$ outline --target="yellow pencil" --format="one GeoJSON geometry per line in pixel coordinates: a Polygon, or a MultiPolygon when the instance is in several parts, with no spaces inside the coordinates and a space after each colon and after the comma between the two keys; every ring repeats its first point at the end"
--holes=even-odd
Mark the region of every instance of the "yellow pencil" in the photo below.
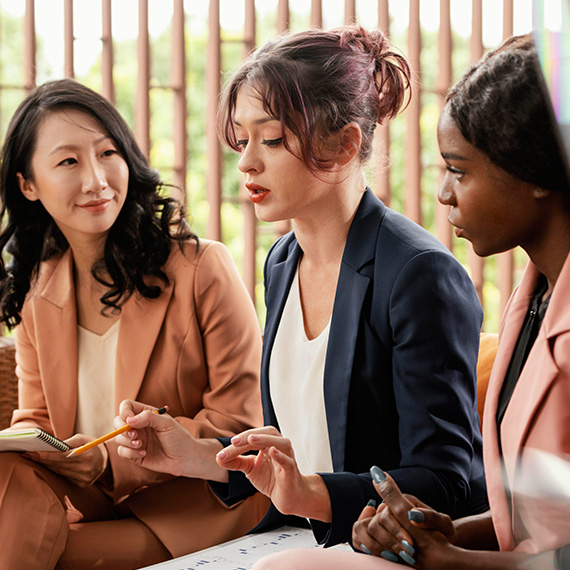
{"type": "MultiPolygon", "coordinates": [[[[107,434],[84,445],[72,450],[66,457],[69,457],[80,454],[123,433],[133,428],[127,424],[107,434]]],[[[168,407],[165,406],[153,411],[155,413],[159,414],[163,414],[168,411],[168,407]]]]}

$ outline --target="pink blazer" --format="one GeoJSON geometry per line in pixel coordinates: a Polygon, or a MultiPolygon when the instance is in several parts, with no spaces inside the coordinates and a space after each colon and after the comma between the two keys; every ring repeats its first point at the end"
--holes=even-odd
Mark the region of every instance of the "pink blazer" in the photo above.
{"type": "MultiPolygon", "coordinates": [[[[184,254],[175,245],[165,268],[171,282],[157,299],[145,299],[136,293],[123,306],[120,319],[116,366],[115,407],[124,399],[134,399],[156,406],[169,405],[171,414],[196,437],[229,436],[250,427],[262,425],[259,380],[261,343],[259,326],[253,306],[228,250],[220,243],[201,240],[197,253],[195,242],[185,243],[184,254]]],[[[43,262],[38,280],[26,299],[22,313],[22,321],[16,330],[16,355],[19,384],[19,409],[14,412],[12,423],[38,425],[64,439],[74,434],[77,405],[77,318],[71,254],[67,252],[58,258],[43,262]]],[[[108,446],[113,478],[112,496],[116,502],[136,495],[136,515],[161,537],[168,534],[172,516],[179,525],[192,518],[188,511],[192,501],[190,480],[154,473],[119,457],[114,443],[109,441],[108,446]]],[[[184,528],[177,528],[180,539],[166,545],[175,553],[183,546],[184,528]]]]}
{"type": "Polygon", "coordinates": [[[542,450],[566,459],[570,458],[570,370],[570,256],[565,263],[552,294],[539,334],[524,366],[501,425],[502,458],[500,457],[497,436],[496,414],[499,395],[513,351],[539,277],[538,269],[529,262],[522,280],[509,301],[501,327],[499,346],[488,389],[483,420],[483,449],[489,500],[495,529],[501,550],[519,550],[533,553],[554,549],[570,542],[570,517],[557,515],[543,503],[539,504],[514,493],[510,502],[504,487],[502,459],[504,463],[504,476],[508,489],[517,489],[521,478],[536,477],[537,473],[531,471],[529,449],[542,450]]]}

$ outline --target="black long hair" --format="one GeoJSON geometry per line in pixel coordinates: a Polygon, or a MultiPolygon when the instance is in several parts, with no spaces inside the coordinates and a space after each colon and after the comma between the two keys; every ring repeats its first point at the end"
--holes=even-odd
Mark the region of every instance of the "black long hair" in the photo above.
{"type": "Polygon", "coordinates": [[[156,171],[150,168],[129,127],[114,106],[101,95],[72,79],[49,81],[38,87],[24,99],[15,112],[9,125],[2,150],[0,174],[0,190],[2,227],[0,233],[0,321],[11,328],[19,323],[25,298],[39,270],[40,263],[66,250],[70,245],[40,201],[29,201],[23,196],[18,183],[18,172],[25,178],[33,177],[31,166],[39,125],[47,114],[67,109],[74,109],[92,116],[105,130],[126,162],[129,172],[127,196],[117,219],[109,231],[102,258],[95,262],[91,272],[95,279],[107,287],[101,298],[102,311],[118,310],[135,291],[147,298],[157,298],[170,280],[163,269],[174,243],[197,238],[190,230],[185,220],[182,206],[177,200],[164,195],[165,186],[156,171]]]}

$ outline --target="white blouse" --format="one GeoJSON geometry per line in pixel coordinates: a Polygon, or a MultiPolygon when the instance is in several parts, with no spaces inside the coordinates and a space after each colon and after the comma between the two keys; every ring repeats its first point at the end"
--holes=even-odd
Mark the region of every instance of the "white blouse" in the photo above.
{"type": "Polygon", "coordinates": [[[298,271],[297,269],[283,312],[271,354],[269,369],[269,384],[271,399],[282,435],[291,440],[299,469],[302,474],[333,472],[324,398],[324,368],[331,320],[317,338],[310,340],[306,337],[300,298],[298,271]]]}
{"type": "Polygon", "coordinates": [[[115,390],[115,368],[118,336],[120,319],[101,336],[78,325],[78,402],[75,431],[93,437],[99,437],[112,431],[115,414],[114,394],[115,390]]]}

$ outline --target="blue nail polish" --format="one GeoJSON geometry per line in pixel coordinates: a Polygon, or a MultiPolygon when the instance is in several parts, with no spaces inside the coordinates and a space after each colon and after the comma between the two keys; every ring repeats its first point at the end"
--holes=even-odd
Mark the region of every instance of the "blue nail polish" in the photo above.
{"type": "Polygon", "coordinates": [[[415,553],[415,549],[408,541],[404,539],[405,540],[401,540],[401,543],[407,551],[413,554],[415,553]]]}
{"type": "Polygon", "coordinates": [[[387,560],[393,562],[398,562],[399,560],[398,556],[392,552],[388,550],[384,550],[381,554],[381,558],[382,557],[387,560]]]}
{"type": "Polygon", "coordinates": [[[408,519],[411,521],[418,523],[423,523],[425,519],[425,516],[423,512],[415,510],[409,510],[408,513],[408,519]]]}
{"type": "Polygon", "coordinates": [[[414,559],[409,553],[404,550],[400,551],[399,556],[407,563],[411,565],[415,565],[415,561],[414,559]]]}
{"type": "Polygon", "coordinates": [[[361,549],[365,554],[372,555],[372,553],[367,547],[362,544],[360,546],[361,549]]]}
{"type": "Polygon", "coordinates": [[[374,499],[370,499],[367,504],[367,505],[365,506],[370,507],[370,506],[376,508],[377,503],[376,502],[374,499]]]}
{"type": "Polygon", "coordinates": [[[375,483],[379,484],[386,479],[386,475],[379,467],[375,466],[374,466],[370,469],[370,473],[372,478],[375,483]]]}

